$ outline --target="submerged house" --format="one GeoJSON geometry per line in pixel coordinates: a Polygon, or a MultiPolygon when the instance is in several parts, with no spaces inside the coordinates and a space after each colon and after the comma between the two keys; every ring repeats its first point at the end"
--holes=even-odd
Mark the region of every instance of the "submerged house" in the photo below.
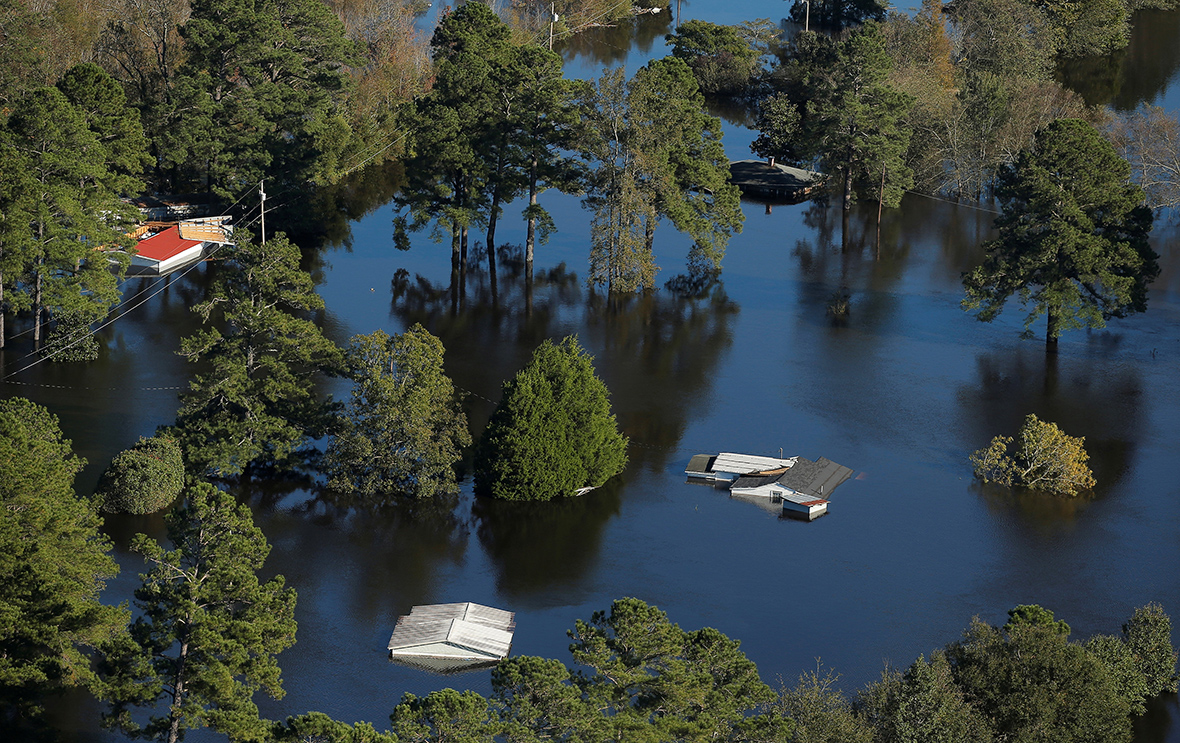
{"type": "Polygon", "coordinates": [[[474,603],[457,603],[415,606],[410,613],[399,618],[388,644],[390,658],[437,672],[447,672],[496,662],[505,658],[510,652],[515,626],[514,613],[474,603]]]}
{"type": "Polygon", "coordinates": [[[134,275],[162,276],[201,260],[214,246],[227,244],[232,241],[232,228],[229,217],[214,217],[170,222],[149,222],[131,234],[138,240],[131,257],[128,273],[134,275]]]}
{"type": "Polygon", "coordinates": [[[810,520],[826,513],[831,492],[851,476],[852,470],[823,457],[814,462],[799,456],[786,459],[727,453],[694,456],[685,471],[689,478],[729,483],[730,494],[747,498],[765,498],[770,504],[781,504],[784,514],[801,516],[810,520]]]}

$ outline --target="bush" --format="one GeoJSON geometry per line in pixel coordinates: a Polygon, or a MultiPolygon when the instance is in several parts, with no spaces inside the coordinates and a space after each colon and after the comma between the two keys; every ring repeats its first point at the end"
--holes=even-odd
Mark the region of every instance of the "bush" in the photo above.
{"type": "Polygon", "coordinates": [[[531,361],[504,387],[502,398],[482,437],[475,464],[475,486],[479,493],[510,500],[548,500],[558,496],[570,496],[583,486],[598,486],[625,468],[627,439],[618,431],[615,416],[610,412],[609,391],[593,372],[592,358],[582,350],[574,337],[568,337],[556,346],[547,339],[535,352],[531,361]]]}
{"type": "Polygon", "coordinates": [[[176,440],[167,436],[156,435],[151,438],[141,437],[135,445],[117,455],[102,476],[95,496],[103,511],[139,514],[154,513],[171,504],[183,489],[185,478],[184,466],[180,446],[176,440]]]}
{"type": "Polygon", "coordinates": [[[1084,438],[1067,436],[1053,423],[1041,421],[1031,413],[1026,419],[1016,438],[996,436],[988,447],[974,452],[970,458],[976,476],[985,483],[993,482],[1010,487],[1019,486],[1066,495],[1075,495],[1080,491],[1092,488],[1096,483],[1088,466],[1089,457],[1084,448],[1084,438]]]}

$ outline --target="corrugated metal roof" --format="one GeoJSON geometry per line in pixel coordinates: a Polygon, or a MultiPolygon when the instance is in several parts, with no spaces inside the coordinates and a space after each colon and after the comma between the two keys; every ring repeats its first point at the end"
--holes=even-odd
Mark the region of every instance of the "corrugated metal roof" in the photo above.
{"type": "Polygon", "coordinates": [[[741,474],[758,472],[785,467],[792,467],[798,457],[784,459],[723,452],[718,455],[712,465],[712,471],[743,473],[741,474]]]}
{"type": "Polygon", "coordinates": [[[400,617],[390,638],[388,648],[392,654],[421,654],[433,656],[468,657],[475,659],[503,659],[510,650],[515,626],[513,613],[472,603],[414,606],[410,614],[400,617]],[[424,651],[426,646],[445,644],[446,649],[424,651]]]}

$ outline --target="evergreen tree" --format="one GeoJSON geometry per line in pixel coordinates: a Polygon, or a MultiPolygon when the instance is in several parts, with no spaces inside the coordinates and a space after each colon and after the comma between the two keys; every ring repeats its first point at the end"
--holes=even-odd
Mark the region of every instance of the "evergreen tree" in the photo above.
{"type": "Polygon", "coordinates": [[[260,688],[276,699],[283,695],[276,655],[295,642],[295,590],[286,587],[282,575],[261,583],[257,575],[271,549],[263,534],[254,524],[249,508],[208,484],[200,484],[188,492],[186,505],[167,516],[168,537],[174,549],[166,550],[145,535],[137,535],[131,546],[152,566],[136,593],[136,604],[144,614],[131,626],[131,641],[110,655],[105,695],[111,702],[105,721],[136,738],[177,743],[188,729],[209,727],[235,741],[262,740],[269,725],[260,718],[253,697],[260,688]],[[155,708],[163,703],[167,710],[140,727],[130,714],[133,707],[155,708]]]}
{"type": "Polygon", "coordinates": [[[594,672],[577,676],[575,682],[589,706],[605,716],[603,740],[774,740],[783,729],[783,721],[765,708],[776,698],[773,691],[760,680],[756,667],[740,650],[740,643],[709,627],[689,632],[670,622],[664,612],[635,598],[616,599],[608,612],[596,612],[589,623],[579,619],[570,634],[572,659],[594,672]]]}
{"type": "Polygon", "coordinates": [[[352,338],[346,361],[355,384],[350,403],[326,451],[323,465],[331,489],[353,493],[370,502],[398,495],[425,498],[457,491],[454,467],[471,441],[465,416],[456,399],[455,388],[443,370],[443,344],[417,323],[403,334],[390,337],[382,331],[352,338]]]}
{"type": "Polygon", "coordinates": [[[211,192],[227,196],[256,184],[264,175],[290,185],[319,178],[321,160],[333,160],[348,138],[340,106],[350,81],[344,66],[353,61],[356,49],[346,37],[340,19],[320,0],[195,0],[182,32],[187,59],[177,74],[170,110],[160,126],[157,148],[168,167],[193,167],[211,192]]]}
{"type": "Polygon", "coordinates": [[[585,204],[593,210],[590,285],[605,285],[608,291],[627,292],[653,288],[656,269],[652,250],[658,220],[665,218],[694,240],[690,257],[719,269],[730,234],[741,231],[740,193],[729,180],[728,160],[722,147],[720,121],[704,112],[704,100],[686,62],[673,57],[652,61],[625,84],[622,71],[608,71],[582,104],[588,124],[582,150],[599,165],[591,177],[585,204]]]}
{"type": "Polygon", "coordinates": [[[937,650],[928,661],[922,655],[903,673],[887,672],[882,680],[861,694],[858,705],[863,716],[873,726],[875,743],[959,743],[965,741],[987,743],[994,739],[988,722],[966,702],[961,691],[955,684],[946,654],[937,650]]]}
{"type": "Polygon", "coordinates": [[[1069,626],[1053,620],[1053,614],[1037,607],[1019,607],[1010,612],[1010,621],[1002,628],[993,627],[976,618],[960,640],[946,649],[956,684],[962,689],[965,700],[991,721],[997,738],[1018,743],[1115,743],[1132,740],[1128,704],[1116,691],[1104,665],[1081,645],[1069,642],[1069,626]]]}
{"type": "Polygon", "coordinates": [[[481,439],[474,466],[477,492],[508,500],[545,500],[570,495],[583,486],[598,486],[625,468],[627,440],[619,431],[610,407],[608,389],[594,373],[592,359],[571,335],[556,345],[546,339],[535,352],[531,360],[513,379],[505,383],[502,397],[481,439]]]}
{"type": "Polygon", "coordinates": [[[673,46],[672,55],[688,62],[702,92],[707,95],[744,93],[758,70],[759,52],[743,38],[737,27],[720,25],[693,19],[680,24],[674,33],[667,36],[667,42],[673,46]]]}
{"type": "Polygon", "coordinates": [[[849,210],[856,195],[869,196],[886,206],[897,206],[905,190],[912,186],[912,173],[904,159],[911,133],[906,120],[914,99],[890,86],[887,78],[892,65],[879,23],[871,22],[851,32],[845,40],[833,42],[813,33],[804,33],[798,43],[798,50],[785,72],[781,83],[794,111],[782,100],[774,100],[760,120],[763,131],[752,147],[761,156],[783,156],[805,163],[815,160],[822,171],[835,175],[841,188],[844,211],[849,210]],[[785,144],[797,139],[799,143],[789,147],[785,144]]]}
{"type": "Polygon", "coordinates": [[[448,688],[419,697],[407,692],[391,714],[392,731],[396,736],[396,740],[407,743],[495,743],[498,725],[487,700],[474,691],[458,691],[448,688]]]}
{"type": "Polygon", "coordinates": [[[89,113],[72,104],[58,88],[40,88],[18,102],[8,120],[5,135],[16,165],[24,170],[25,194],[7,204],[13,211],[4,222],[7,233],[0,240],[8,249],[20,252],[7,255],[21,265],[21,281],[17,287],[26,297],[18,303],[33,308],[34,341],[39,344],[46,315],[58,318],[74,316],[83,327],[103,317],[119,299],[118,283],[127,260],[125,254],[94,250],[98,247],[129,247],[132,241],[124,235],[134,217],[134,209],[119,199],[134,182],[121,168],[133,157],[134,143],[116,133],[104,145],[91,127],[89,113]],[[126,143],[126,152],[114,153],[126,143]]]}
{"type": "Polygon", "coordinates": [[[1060,332],[1073,329],[1104,327],[1107,319],[1146,310],[1147,285],[1159,274],[1157,256],[1147,242],[1153,219],[1141,189],[1130,182],[1130,167],[1093,126],[1079,119],[1062,119],[1037,132],[1033,145],[1021,152],[1015,163],[1002,170],[997,191],[1004,212],[996,221],[1000,237],[986,243],[984,263],[964,275],[965,307],[986,322],[998,316],[1009,297],[1016,295],[1028,310],[1024,324],[1026,337],[1034,321],[1044,314],[1047,318],[1046,342],[1049,350],[1055,350],[1060,332]]]}
{"type": "Polygon", "coordinates": [[[188,462],[196,472],[208,472],[222,477],[238,475],[251,466],[291,467],[299,462],[299,455],[309,439],[325,434],[329,418],[329,405],[317,396],[312,374],[319,372],[334,373],[340,369],[342,353],[305,314],[323,310],[323,300],[315,292],[311,277],[299,267],[300,250],[281,233],[258,245],[242,234],[235,245],[224,250],[225,260],[206,300],[192,308],[208,326],[182,341],[180,354],[202,368],[190,384],[177,415],[176,432],[188,462]]]}
{"type": "Polygon", "coordinates": [[[96,678],[91,665],[91,651],[119,634],[128,619],[125,608],[101,605],[98,598],[106,580],[119,571],[109,553],[111,541],[98,530],[102,523],[91,503],[74,495],[73,480],[86,462],[72,453],[70,441],[62,437],[57,418],[40,406],[20,397],[0,401],[0,562],[0,725],[9,730],[38,711],[43,694],[62,687],[91,686],[96,678]]]}
{"type": "Polygon", "coordinates": [[[181,494],[185,483],[183,456],[178,442],[170,436],[158,434],[150,438],[141,437],[135,445],[117,455],[102,476],[95,494],[95,499],[103,511],[141,514],[154,513],[168,506],[181,494]]]}

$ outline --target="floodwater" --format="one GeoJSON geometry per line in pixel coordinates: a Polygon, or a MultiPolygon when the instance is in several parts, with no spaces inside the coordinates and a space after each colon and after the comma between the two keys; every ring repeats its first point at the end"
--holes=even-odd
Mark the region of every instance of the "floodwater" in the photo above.
{"type": "MultiPolygon", "coordinates": [[[[1070,623],[1076,637],[1115,632],[1136,607],[1155,600],[1180,620],[1180,374],[1180,268],[1176,228],[1162,223],[1155,233],[1164,273],[1152,288],[1149,311],[1097,331],[1066,334],[1056,357],[1046,357],[1042,341],[1022,341],[1016,308],[988,326],[962,311],[959,276],[979,259],[994,213],[913,195],[885,216],[878,258],[871,208],[856,211],[843,238],[838,210],[820,205],[774,206],[745,202],[746,229],[731,241],[721,282],[708,296],[681,299],[669,293],[610,299],[585,287],[589,218],[572,196],[544,195],[560,231],[537,252],[537,283],[528,314],[518,264],[505,262],[494,308],[485,275],[470,276],[463,308],[451,312],[448,247],[419,234],[408,253],[393,249],[388,198],[399,174],[393,166],[368,173],[336,197],[324,219],[329,239],[306,258],[327,306],[322,325],[333,339],[422,323],[445,343],[447,371],[463,391],[474,432],[482,430],[504,381],[522,366],[540,340],[577,333],[612,392],[613,407],[631,443],[629,468],[606,486],[580,498],[530,506],[473,499],[468,476],[457,504],[409,504],[385,513],[353,512],[290,483],[257,483],[242,492],[274,547],[265,572],[282,573],[298,592],[298,643],[280,656],[287,693],[282,701],[262,700],[263,713],[275,719],[316,709],[344,721],[369,720],[382,728],[401,695],[451,686],[489,691],[487,671],[443,678],[390,663],[383,649],[397,618],[415,604],[472,600],[517,612],[514,653],[568,659],[566,630],[620,596],[635,596],[659,606],[686,629],[710,625],[737,639],[772,686],[821,663],[838,671],[849,694],[873,681],[885,662],[900,666],[957,638],[974,614],[997,623],[1014,604],[1039,602],[1070,623]],[[830,457],[857,472],[833,497],[830,514],[812,523],[793,522],[709,487],[687,484],[682,472],[691,454],[724,450],[776,456],[830,457]],[[1099,484],[1092,497],[1071,500],[990,490],[974,483],[966,456],[999,433],[1011,433],[1028,412],[1058,423],[1071,435],[1085,436],[1099,484]],[[833,323],[826,306],[841,288],[852,295],[848,322],[833,323]]],[[[89,366],[40,364],[2,389],[49,405],[90,465],[78,485],[86,490],[113,455],[175,416],[176,392],[190,372],[173,352],[195,323],[186,308],[201,298],[202,270],[169,284],[140,278],[128,283],[129,313],[105,332],[110,352],[89,366]]],[[[1135,46],[1111,65],[1122,109],[1144,100],[1180,109],[1177,37],[1142,33],[1137,25],[1135,46]]],[[[658,19],[645,19],[640,30],[606,29],[600,46],[570,50],[570,74],[593,75],[604,64],[635,66],[663,49],[658,19]]],[[[108,588],[109,601],[129,599],[143,564],[125,549],[134,532],[163,533],[159,516],[108,519],[124,571],[108,588]]],[[[75,741],[116,739],[96,731],[97,705],[78,694],[58,705],[55,722],[75,741]]],[[[724,22],[784,14],[785,5],[767,0],[738,0],[707,12],[684,3],[686,16],[724,22]]],[[[1162,699],[1140,725],[1139,743],[1180,741],[1175,696],[1162,699]]],[[[660,283],[680,272],[689,242],[665,224],[656,236],[660,283]]],[[[725,142],[731,158],[747,157],[751,133],[728,123],[725,142]]],[[[498,231],[507,243],[523,242],[523,227],[510,205],[498,231]]],[[[3,358],[6,374],[23,367],[18,346],[3,358]]],[[[1180,23],[1174,12],[1154,17],[1152,29],[1180,23]]]]}

